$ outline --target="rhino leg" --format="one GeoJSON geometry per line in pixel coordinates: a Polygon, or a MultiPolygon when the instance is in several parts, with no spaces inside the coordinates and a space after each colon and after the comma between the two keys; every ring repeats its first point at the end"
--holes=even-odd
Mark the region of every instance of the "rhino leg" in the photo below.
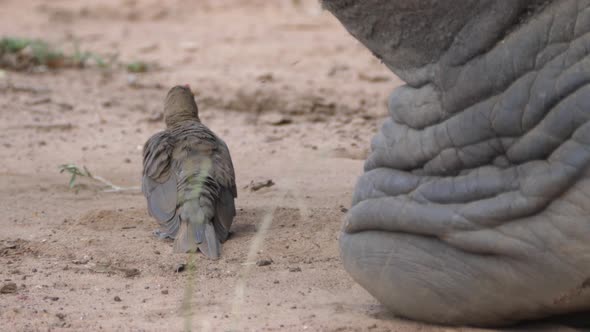
{"type": "Polygon", "coordinates": [[[498,1],[466,0],[459,7],[456,1],[324,0],[323,5],[334,14],[349,31],[407,83],[393,92],[389,101],[390,116],[372,142],[372,152],[365,164],[365,172],[358,182],[340,240],[341,254],[345,268],[355,280],[397,315],[428,322],[487,326],[590,310],[590,1],[572,0],[537,1],[533,0],[498,1]]]}

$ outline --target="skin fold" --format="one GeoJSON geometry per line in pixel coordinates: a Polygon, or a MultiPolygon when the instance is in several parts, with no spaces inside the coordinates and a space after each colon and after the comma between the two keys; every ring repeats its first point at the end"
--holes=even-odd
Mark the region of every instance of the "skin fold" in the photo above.
{"type": "Polygon", "coordinates": [[[340,239],[341,255],[345,267],[355,280],[397,315],[423,321],[456,325],[491,326],[590,310],[590,50],[590,1],[565,0],[543,1],[457,1],[335,0],[324,0],[323,5],[337,17],[348,31],[366,46],[407,84],[394,90],[389,99],[389,116],[372,142],[372,151],[365,164],[365,172],[358,181],[340,239]]]}

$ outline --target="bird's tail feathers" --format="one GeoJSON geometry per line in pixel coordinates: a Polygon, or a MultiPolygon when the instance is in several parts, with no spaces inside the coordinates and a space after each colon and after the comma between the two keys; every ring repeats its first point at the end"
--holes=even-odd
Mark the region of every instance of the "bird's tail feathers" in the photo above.
{"type": "Polygon", "coordinates": [[[181,220],[179,229],[176,235],[173,250],[174,248],[174,252],[181,253],[196,252],[197,248],[197,243],[194,235],[195,233],[194,226],[186,220],[181,220]]]}
{"type": "Polygon", "coordinates": [[[216,234],[215,230],[212,224],[209,222],[203,225],[202,230],[196,230],[203,233],[203,240],[199,243],[198,247],[200,251],[204,254],[210,259],[219,259],[221,252],[221,246],[216,234]]]}
{"type": "Polygon", "coordinates": [[[197,199],[185,202],[181,216],[180,226],[175,240],[174,251],[183,253],[196,251],[197,248],[210,259],[218,259],[220,256],[221,246],[212,223],[212,213],[207,213],[210,209],[208,204],[201,205],[201,199],[197,199]]]}

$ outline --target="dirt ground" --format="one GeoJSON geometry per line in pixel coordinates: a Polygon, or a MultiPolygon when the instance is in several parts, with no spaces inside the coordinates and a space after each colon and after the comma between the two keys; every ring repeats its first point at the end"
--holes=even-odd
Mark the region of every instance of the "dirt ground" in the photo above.
{"type": "Polygon", "coordinates": [[[0,72],[0,228],[0,284],[17,283],[16,292],[0,295],[0,329],[7,331],[87,330],[126,331],[305,331],[476,331],[429,326],[394,318],[342,270],[336,242],[342,217],[348,206],[355,180],[361,171],[371,138],[386,115],[386,97],[400,82],[314,1],[263,1],[247,0],[149,1],[0,0],[0,31],[3,36],[42,38],[66,50],[75,46],[99,54],[116,54],[120,62],[146,61],[151,66],[147,73],[131,74],[121,67],[17,72],[8,70],[0,72]],[[239,192],[238,211],[231,239],[224,245],[222,260],[214,261],[172,253],[170,242],[157,240],[152,234],[157,224],[147,215],[144,197],[138,190],[106,192],[101,184],[81,178],[71,190],[68,175],[59,173],[59,164],[74,163],[121,186],[139,186],[141,169],[141,147],[148,137],[163,128],[161,116],[163,98],[171,85],[189,83],[195,91],[203,122],[226,140],[233,156],[239,192]],[[275,185],[252,191],[251,182],[272,180],[275,185]],[[176,272],[178,265],[194,259],[195,269],[176,272]],[[260,260],[269,260],[270,265],[258,266],[260,260]]]}

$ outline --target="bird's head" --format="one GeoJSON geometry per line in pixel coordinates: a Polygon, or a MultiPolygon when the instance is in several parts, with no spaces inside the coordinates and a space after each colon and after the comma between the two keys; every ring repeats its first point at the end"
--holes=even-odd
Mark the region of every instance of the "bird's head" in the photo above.
{"type": "Polygon", "coordinates": [[[181,86],[182,85],[175,86],[169,90],[164,103],[164,118],[167,128],[184,121],[191,120],[200,121],[198,115],[198,108],[194,98],[194,96],[188,84],[181,86]]]}

